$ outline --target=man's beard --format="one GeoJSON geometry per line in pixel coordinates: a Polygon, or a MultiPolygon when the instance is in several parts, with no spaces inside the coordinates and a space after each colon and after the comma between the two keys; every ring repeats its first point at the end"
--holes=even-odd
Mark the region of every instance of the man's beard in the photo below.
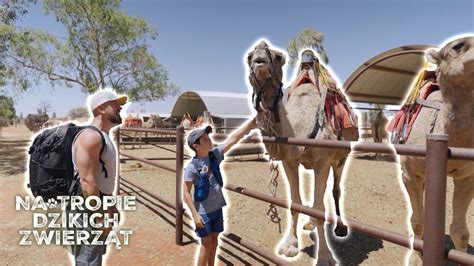
{"type": "Polygon", "coordinates": [[[122,123],[122,117],[121,119],[120,113],[109,113],[108,116],[109,121],[113,124],[118,125],[122,123]]]}

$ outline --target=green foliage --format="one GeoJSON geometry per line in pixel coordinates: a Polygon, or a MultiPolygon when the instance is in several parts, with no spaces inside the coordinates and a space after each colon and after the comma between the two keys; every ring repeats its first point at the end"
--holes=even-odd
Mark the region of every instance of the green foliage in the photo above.
{"type": "Polygon", "coordinates": [[[89,117],[89,113],[87,109],[88,108],[83,107],[79,107],[77,108],[71,109],[68,113],[68,118],[72,120],[80,118],[89,117]]]}
{"type": "Polygon", "coordinates": [[[24,15],[28,12],[27,9],[30,3],[36,3],[36,0],[4,0],[0,5],[0,22],[3,23],[10,25],[16,22],[17,21],[24,15]]]}
{"type": "Polygon", "coordinates": [[[12,122],[12,120],[15,116],[15,112],[13,99],[9,97],[4,96],[0,96],[0,127],[7,126],[12,122]]]}
{"type": "Polygon", "coordinates": [[[120,1],[116,0],[102,1],[82,0],[78,1],[64,0],[45,0],[43,4],[46,13],[54,16],[58,22],[65,27],[66,34],[65,38],[59,38],[45,31],[29,29],[20,29],[3,24],[0,28],[0,34],[10,34],[13,38],[7,54],[10,68],[4,71],[9,78],[12,86],[24,90],[43,79],[49,80],[52,86],[79,86],[85,93],[92,93],[100,88],[111,87],[119,92],[127,94],[133,100],[149,100],[160,99],[177,93],[177,86],[169,81],[167,71],[148,50],[147,41],[155,39],[157,35],[157,31],[143,19],[138,17],[129,16],[120,10],[120,1]]]}
{"type": "Polygon", "coordinates": [[[3,93],[2,87],[6,85],[6,79],[8,78],[7,71],[7,67],[5,58],[5,54],[10,44],[11,35],[9,31],[5,31],[5,26],[12,25],[19,20],[27,13],[27,9],[30,4],[36,2],[36,0],[5,0],[0,3],[0,94],[4,94],[3,93]]]}
{"type": "Polygon", "coordinates": [[[301,52],[305,49],[311,48],[317,52],[320,59],[321,59],[326,65],[329,61],[328,57],[324,49],[322,44],[324,39],[323,33],[317,31],[309,28],[304,30],[296,37],[289,41],[286,48],[289,55],[289,64],[294,67],[299,57],[301,52]]]}

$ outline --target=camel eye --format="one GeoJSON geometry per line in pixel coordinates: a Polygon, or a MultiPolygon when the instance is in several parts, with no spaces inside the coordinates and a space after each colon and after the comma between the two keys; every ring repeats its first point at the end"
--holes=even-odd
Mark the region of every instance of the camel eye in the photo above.
{"type": "Polygon", "coordinates": [[[464,42],[461,42],[457,44],[452,47],[452,49],[456,51],[457,52],[459,52],[461,48],[463,48],[465,44],[464,42]]]}

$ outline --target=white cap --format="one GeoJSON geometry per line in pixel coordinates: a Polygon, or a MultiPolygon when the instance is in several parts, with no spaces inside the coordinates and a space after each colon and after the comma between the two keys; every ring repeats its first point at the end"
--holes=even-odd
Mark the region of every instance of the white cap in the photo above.
{"type": "Polygon", "coordinates": [[[90,106],[91,110],[95,110],[98,106],[107,102],[116,101],[121,105],[124,105],[127,101],[128,97],[123,95],[121,96],[117,96],[114,92],[110,91],[103,90],[99,91],[91,97],[90,102],[90,106]]]}

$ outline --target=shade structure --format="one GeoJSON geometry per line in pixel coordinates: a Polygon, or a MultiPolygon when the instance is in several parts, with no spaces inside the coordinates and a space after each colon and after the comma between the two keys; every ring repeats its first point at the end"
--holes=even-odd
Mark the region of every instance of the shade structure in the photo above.
{"type": "Polygon", "coordinates": [[[402,104],[405,97],[412,85],[414,80],[423,67],[425,61],[424,56],[427,49],[435,47],[431,45],[409,45],[391,49],[379,54],[367,61],[355,70],[345,82],[343,87],[346,94],[352,102],[359,102],[383,104],[396,105],[402,104]]]}

